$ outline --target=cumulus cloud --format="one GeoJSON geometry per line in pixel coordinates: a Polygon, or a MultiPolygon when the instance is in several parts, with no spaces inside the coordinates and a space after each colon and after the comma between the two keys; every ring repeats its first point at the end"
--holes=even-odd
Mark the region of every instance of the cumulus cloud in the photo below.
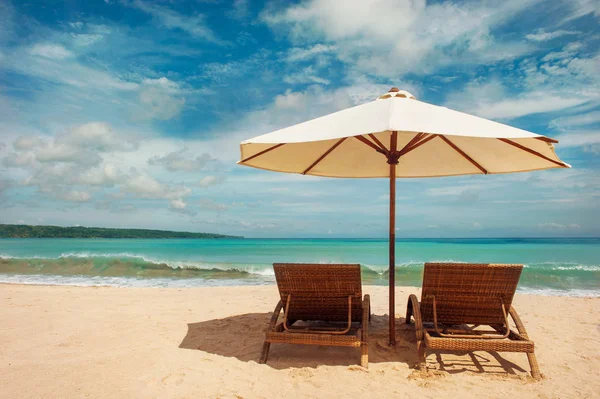
{"type": "Polygon", "coordinates": [[[176,186],[162,183],[153,177],[145,173],[138,173],[128,177],[121,187],[123,191],[134,195],[139,198],[156,199],[161,199],[180,200],[184,197],[188,196],[191,192],[189,188],[181,186],[176,186]]]}
{"type": "Polygon", "coordinates": [[[181,171],[190,172],[213,168],[218,164],[218,160],[207,153],[205,153],[195,156],[186,149],[185,148],[178,151],[173,152],[161,157],[157,156],[151,157],[148,161],[148,165],[159,165],[172,172],[181,171]]]}
{"type": "Polygon", "coordinates": [[[87,192],[81,191],[71,190],[73,191],[69,191],[62,193],[57,193],[56,197],[63,200],[67,201],[76,202],[88,202],[91,198],[91,194],[87,192]]]}
{"type": "Polygon", "coordinates": [[[87,149],[101,152],[120,151],[131,151],[137,148],[138,142],[132,137],[128,137],[124,135],[117,135],[109,124],[101,122],[92,122],[75,126],[64,133],[57,136],[56,143],[61,144],[70,145],[80,149],[87,149]]]}
{"type": "Polygon", "coordinates": [[[13,146],[15,150],[22,151],[30,150],[34,148],[39,147],[45,144],[45,141],[41,137],[35,136],[21,136],[13,142],[13,146]]]}
{"type": "Polygon", "coordinates": [[[6,167],[14,167],[21,168],[33,165],[35,158],[32,153],[19,153],[15,154],[10,154],[2,159],[2,164],[6,167]]]}
{"type": "Polygon", "coordinates": [[[62,162],[86,165],[98,165],[103,159],[97,154],[90,151],[86,151],[74,146],[66,144],[55,144],[51,146],[41,148],[35,151],[35,159],[41,163],[49,163],[62,162]]]}
{"type": "Polygon", "coordinates": [[[178,209],[180,210],[185,209],[187,205],[183,200],[179,199],[175,199],[170,202],[170,207],[174,209],[178,209]]]}
{"type": "Polygon", "coordinates": [[[223,175],[209,175],[204,177],[198,182],[198,186],[202,187],[206,187],[219,184],[225,181],[225,176],[223,175]]]}
{"type": "Polygon", "coordinates": [[[116,166],[110,163],[106,163],[100,167],[88,170],[82,173],[78,173],[68,180],[70,183],[90,186],[100,186],[111,187],[126,180],[126,176],[121,173],[116,166]]]}
{"type": "Polygon", "coordinates": [[[116,134],[109,124],[98,122],[92,122],[78,125],[71,128],[49,140],[41,136],[22,136],[13,141],[13,148],[18,151],[17,154],[10,155],[3,160],[5,165],[16,167],[33,166],[33,160],[43,164],[68,163],[89,167],[99,165],[103,159],[101,154],[110,152],[129,151],[136,149],[138,144],[135,138],[116,134]]]}
{"type": "Polygon", "coordinates": [[[140,87],[139,100],[146,113],[141,117],[152,119],[166,120],[171,119],[179,115],[185,104],[185,98],[182,97],[182,92],[178,84],[165,77],[157,79],[145,79],[140,87]]]}

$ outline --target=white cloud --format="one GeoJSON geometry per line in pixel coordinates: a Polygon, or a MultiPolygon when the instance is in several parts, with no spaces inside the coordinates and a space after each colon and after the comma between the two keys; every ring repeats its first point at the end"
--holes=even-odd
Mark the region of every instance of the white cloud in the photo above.
{"type": "Polygon", "coordinates": [[[504,86],[500,81],[493,79],[486,82],[475,81],[467,84],[461,91],[451,93],[446,100],[446,105],[450,108],[457,109],[472,114],[487,118],[509,119],[537,113],[548,113],[580,105],[586,103],[589,99],[575,93],[569,94],[562,92],[557,92],[543,87],[537,90],[515,94],[504,86]]]}
{"type": "Polygon", "coordinates": [[[185,209],[187,205],[183,200],[179,199],[173,199],[175,200],[171,200],[170,205],[171,208],[181,210],[185,209]]]}
{"type": "Polygon", "coordinates": [[[130,5],[150,15],[162,26],[169,29],[180,29],[195,37],[200,38],[213,43],[220,44],[226,43],[219,39],[207,25],[205,16],[201,14],[191,15],[187,15],[181,14],[169,8],[151,4],[140,0],[136,0],[130,5]]]}
{"type": "Polygon", "coordinates": [[[565,130],[575,127],[583,126],[588,125],[600,123],[600,111],[591,111],[593,112],[583,113],[576,115],[567,116],[554,119],[550,122],[550,126],[558,129],[565,130]]]}
{"type": "Polygon", "coordinates": [[[97,154],[90,151],[83,151],[78,147],[66,144],[55,144],[50,146],[37,149],[35,152],[35,160],[41,163],[50,163],[63,162],[84,165],[98,165],[103,159],[97,154]]]}
{"type": "Polygon", "coordinates": [[[138,143],[136,139],[122,134],[118,136],[108,123],[98,122],[91,122],[78,125],[61,134],[56,137],[56,144],[62,144],[71,145],[78,148],[92,150],[100,152],[119,151],[129,151],[133,150],[137,147],[138,143]]]}
{"type": "Polygon", "coordinates": [[[64,193],[61,193],[57,194],[57,198],[68,201],[75,202],[88,202],[91,198],[91,194],[87,192],[82,191],[78,191],[72,190],[74,191],[68,191],[64,193]]]}
{"type": "Polygon", "coordinates": [[[148,165],[160,165],[172,172],[181,171],[190,172],[197,171],[213,167],[215,167],[218,163],[217,159],[212,157],[209,153],[205,153],[195,156],[186,149],[185,148],[178,151],[172,152],[162,157],[158,156],[151,157],[148,161],[148,165]]]}
{"type": "Polygon", "coordinates": [[[285,59],[288,62],[300,62],[307,61],[311,60],[320,55],[326,54],[330,54],[336,50],[336,46],[332,45],[327,45],[319,43],[312,46],[307,47],[303,48],[299,47],[295,47],[290,49],[285,59]]]}
{"type": "Polygon", "coordinates": [[[104,165],[98,168],[88,170],[82,173],[79,173],[71,178],[69,182],[75,184],[93,186],[104,186],[111,187],[118,183],[123,182],[126,177],[120,172],[116,166],[110,163],[105,163],[104,165]]]}
{"type": "Polygon", "coordinates": [[[124,91],[134,90],[138,88],[138,83],[125,80],[105,70],[97,69],[85,65],[75,57],[70,56],[71,50],[66,49],[61,45],[50,43],[41,43],[30,48],[22,47],[16,47],[3,59],[3,67],[10,70],[26,75],[60,84],[71,86],[80,89],[89,89],[104,92],[113,90],[124,91]]]}
{"type": "Polygon", "coordinates": [[[140,87],[139,98],[142,105],[146,112],[142,117],[154,119],[165,120],[171,119],[179,115],[185,104],[185,98],[182,97],[182,92],[178,84],[164,77],[157,79],[145,79],[140,87]]]}
{"type": "Polygon", "coordinates": [[[74,43],[76,46],[85,47],[89,46],[100,41],[104,38],[104,36],[100,34],[72,34],[73,39],[74,43]]]}
{"type": "Polygon", "coordinates": [[[209,175],[204,177],[198,182],[198,186],[202,187],[206,187],[219,184],[225,181],[225,176],[223,175],[218,176],[214,175],[209,175]]]}
{"type": "Polygon", "coordinates": [[[600,144],[600,131],[572,131],[570,132],[561,134],[558,138],[560,142],[560,147],[566,147],[595,146],[600,144]]]}
{"type": "Polygon", "coordinates": [[[243,21],[250,16],[249,1],[247,0],[234,0],[232,5],[231,5],[230,9],[227,13],[228,16],[238,21],[243,21]]]}
{"type": "Polygon", "coordinates": [[[576,31],[558,30],[548,32],[543,29],[539,29],[534,33],[526,35],[527,39],[532,41],[539,42],[551,40],[556,38],[568,35],[576,35],[580,33],[576,31]]]}
{"type": "Polygon", "coordinates": [[[563,24],[587,15],[592,14],[597,17],[600,17],[600,5],[597,0],[571,0],[565,3],[570,7],[570,12],[566,14],[564,18],[560,23],[563,24]]]}
{"type": "Polygon", "coordinates": [[[297,72],[286,75],[283,79],[286,83],[295,84],[314,83],[326,85],[330,84],[329,80],[319,77],[313,67],[314,66],[309,66],[297,72]]]}
{"type": "Polygon", "coordinates": [[[19,153],[15,154],[10,154],[2,159],[2,164],[7,167],[25,167],[30,166],[34,163],[35,159],[32,153],[19,153]]]}
{"type": "Polygon", "coordinates": [[[140,198],[155,199],[181,199],[187,196],[191,193],[190,189],[185,187],[168,185],[160,182],[153,177],[145,173],[138,173],[128,177],[125,183],[120,187],[123,191],[134,195],[140,198]]]}
{"type": "Polygon", "coordinates": [[[53,59],[60,60],[73,57],[73,53],[62,46],[55,44],[35,44],[29,51],[31,55],[38,56],[53,59]]]}
{"type": "Polygon", "coordinates": [[[293,42],[302,44],[318,42],[335,45],[338,58],[361,72],[391,77],[408,72],[423,74],[444,65],[475,63],[490,63],[513,58],[531,50],[525,42],[497,40],[491,33],[494,27],[500,26],[510,18],[535,4],[537,0],[490,2],[480,4],[434,3],[429,4],[424,0],[367,0],[349,3],[344,1],[310,0],[281,9],[267,8],[262,14],[262,20],[277,32],[287,33],[293,42]]]}
{"type": "Polygon", "coordinates": [[[41,138],[37,136],[22,136],[13,142],[13,147],[17,150],[21,151],[30,150],[34,148],[39,147],[45,144],[45,141],[41,138]]]}

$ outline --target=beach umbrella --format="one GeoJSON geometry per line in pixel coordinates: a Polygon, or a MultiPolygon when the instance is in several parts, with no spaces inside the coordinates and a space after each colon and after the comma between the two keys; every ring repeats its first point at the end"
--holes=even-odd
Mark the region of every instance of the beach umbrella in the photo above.
{"type": "Polygon", "coordinates": [[[238,164],[272,171],[341,178],[389,178],[389,344],[395,346],[395,212],[396,178],[416,178],[480,174],[497,174],[571,167],[559,159],[553,150],[556,140],[507,125],[416,100],[414,96],[406,91],[393,88],[373,101],[246,140],[241,143],[241,159],[238,164]]]}

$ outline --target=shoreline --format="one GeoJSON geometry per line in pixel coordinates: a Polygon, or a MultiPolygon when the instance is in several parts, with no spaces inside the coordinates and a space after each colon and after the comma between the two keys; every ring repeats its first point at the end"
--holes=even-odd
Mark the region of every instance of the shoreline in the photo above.
{"type": "Polygon", "coordinates": [[[154,397],[177,398],[185,397],[264,398],[279,396],[296,397],[392,397],[402,395],[412,397],[450,397],[459,390],[463,398],[492,398],[505,391],[512,397],[554,397],[569,398],[594,397],[600,389],[600,381],[594,376],[600,367],[600,298],[559,297],[516,294],[514,304],[536,346],[536,353],[544,379],[535,383],[528,375],[529,368],[525,354],[484,352],[464,353],[432,353],[427,356],[427,368],[424,372],[413,369],[416,359],[414,327],[403,322],[408,295],[421,291],[414,287],[396,287],[396,315],[398,346],[394,349],[387,347],[387,287],[363,285],[363,292],[371,295],[373,317],[369,332],[369,369],[358,367],[359,350],[295,345],[272,345],[268,365],[256,364],[261,351],[265,328],[278,299],[277,286],[153,288],[86,287],[0,284],[0,382],[7,397],[154,397]]]}
{"type": "MultiPolygon", "coordinates": [[[[0,275],[0,287],[4,285],[13,286],[30,286],[53,287],[101,288],[130,289],[165,290],[186,290],[218,288],[264,287],[276,287],[275,281],[262,281],[258,283],[254,283],[248,282],[236,284],[239,281],[248,281],[235,279],[225,280],[211,280],[218,282],[212,285],[209,284],[196,286],[131,286],[104,284],[66,283],[30,282],[11,282],[3,281],[0,275]],[[233,284],[219,284],[225,281],[229,281],[233,284]]],[[[541,288],[517,288],[516,295],[522,295],[542,297],[576,298],[591,299],[600,299],[600,291],[578,290],[563,291],[549,288],[545,289],[541,288]]],[[[401,289],[420,290],[422,286],[410,285],[396,285],[396,290],[401,289]]],[[[363,283],[363,289],[370,287],[383,287],[387,289],[387,286],[382,284],[367,284],[363,283]]],[[[186,282],[189,280],[181,279],[182,280],[173,279],[173,282],[186,282]]],[[[151,281],[151,278],[139,279],[134,281],[151,281]]],[[[62,276],[52,276],[55,277],[66,278],[62,276]]]]}

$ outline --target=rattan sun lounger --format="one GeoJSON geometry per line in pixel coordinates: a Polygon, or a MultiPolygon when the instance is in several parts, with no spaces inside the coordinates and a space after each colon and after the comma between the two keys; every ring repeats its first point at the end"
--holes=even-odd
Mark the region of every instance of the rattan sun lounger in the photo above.
{"type": "Polygon", "coordinates": [[[367,340],[370,315],[370,302],[369,295],[362,296],[360,264],[275,264],[273,265],[281,299],[275,308],[267,330],[262,352],[259,362],[266,364],[271,343],[278,343],[333,346],[361,347],[361,366],[368,367],[368,353],[367,340]],[[283,310],[283,318],[278,318],[283,310]]]}
{"type": "Polygon", "coordinates": [[[423,284],[420,303],[414,294],[410,295],[407,307],[406,323],[410,325],[412,316],[415,321],[417,344],[420,365],[425,364],[426,350],[462,351],[523,352],[527,354],[533,379],[540,379],[541,375],[534,352],[534,343],[529,338],[524,326],[512,304],[513,297],[522,271],[522,265],[443,263],[425,263],[423,284]],[[483,331],[479,329],[473,329],[473,326],[489,326],[494,330],[483,331]],[[517,332],[510,328],[508,315],[513,319],[517,332]]]}

